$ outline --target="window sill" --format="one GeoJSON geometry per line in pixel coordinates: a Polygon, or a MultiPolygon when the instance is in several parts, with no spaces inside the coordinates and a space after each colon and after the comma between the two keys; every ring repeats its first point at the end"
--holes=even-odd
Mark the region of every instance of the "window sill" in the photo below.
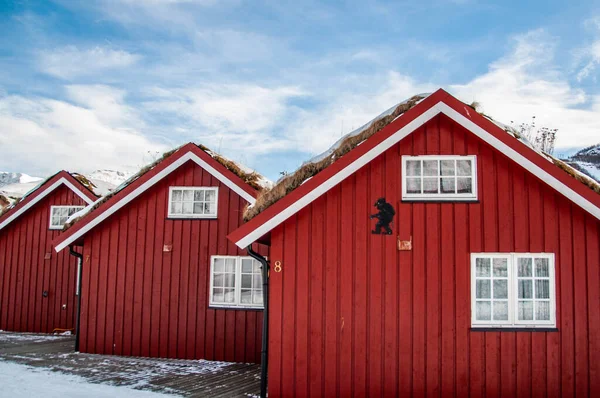
{"type": "Polygon", "coordinates": [[[539,326],[531,327],[527,326],[523,327],[495,327],[491,326],[489,327],[471,327],[470,330],[472,332],[557,332],[560,330],[556,327],[545,327],[539,326]]]}
{"type": "Polygon", "coordinates": [[[262,311],[265,309],[262,307],[242,306],[225,306],[213,305],[209,305],[208,309],[217,310],[233,310],[254,311],[262,311]]]}
{"type": "Polygon", "coordinates": [[[442,198],[434,198],[430,199],[420,198],[402,198],[401,201],[403,203],[433,203],[437,204],[442,203],[450,203],[448,204],[457,203],[479,203],[481,202],[477,199],[453,198],[444,199],[442,198]]]}
{"type": "Polygon", "coordinates": [[[199,217],[187,216],[183,217],[175,216],[167,216],[166,220],[217,220],[217,218],[216,216],[204,217],[199,217]]]}

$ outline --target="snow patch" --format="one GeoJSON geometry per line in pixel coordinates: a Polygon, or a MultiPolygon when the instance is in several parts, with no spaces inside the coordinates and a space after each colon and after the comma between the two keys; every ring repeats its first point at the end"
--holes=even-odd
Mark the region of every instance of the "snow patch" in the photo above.
{"type": "Polygon", "coordinates": [[[41,397],[50,398],[79,397],[109,398],[116,397],[164,397],[168,395],[151,392],[135,390],[129,387],[100,384],[93,384],[79,376],[65,374],[13,363],[0,362],[0,384],[2,388],[2,395],[17,398],[41,397]]]}

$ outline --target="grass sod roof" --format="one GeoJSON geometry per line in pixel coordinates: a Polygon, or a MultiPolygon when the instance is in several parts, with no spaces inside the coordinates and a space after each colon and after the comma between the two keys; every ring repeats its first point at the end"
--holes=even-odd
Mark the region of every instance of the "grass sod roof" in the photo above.
{"type": "MultiPolygon", "coordinates": [[[[43,187],[47,183],[61,172],[57,172],[41,181],[34,187],[22,196],[18,197],[2,195],[4,198],[12,199],[12,203],[3,209],[0,209],[0,217],[4,216],[7,213],[16,207],[24,200],[39,189],[43,187]]],[[[96,186],[84,176],[78,173],[70,172],[66,172],[79,182],[87,189],[93,194],[97,197],[101,197],[95,190],[96,186]]]]}
{"type": "MultiPolygon", "coordinates": [[[[164,153],[153,162],[143,167],[135,174],[112,191],[89,206],[79,212],[72,215],[64,226],[62,231],[66,231],[83,218],[94,211],[107,201],[157,166],[172,155],[188,144],[185,144],[164,153]]],[[[271,187],[271,182],[255,171],[247,168],[211,150],[207,147],[201,144],[194,144],[200,149],[205,152],[214,159],[253,188],[260,192],[271,187]]]]}
{"type": "Polygon", "coordinates": [[[307,180],[322,171],[363,142],[385,127],[428,96],[428,94],[420,94],[412,97],[393,107],[365,125],[341,138],[334,146],[324,153],[303,164],[301,167],[294,172],[281,178],[272,189],[262,192],[253,206],[248,206],[244,213],[244,220],[248,221],[263,211],[300,186],[307,180]]]}
{"type": "MultiPolygon", "coordinates": [[[[244,221],[250,220],[275,203],[300,186],[306,181],[329,166],[363,142],[388,125],[428,96],[428,94],[418,94],[392,108],[388,111],[372,120],[359,129],[343,137],[329,150],[307,162],[294,172],[283,177],[269,190],[262,191],[255,204],[247,207],[244,213],[244,221]]],[[[600,195],[600,184],[562,161],[537,149],[514,128],[503,124],[480,112],[478,102],[467,105],[494,123],[503,130],[534,150],[574,178],[600,195]]]]}

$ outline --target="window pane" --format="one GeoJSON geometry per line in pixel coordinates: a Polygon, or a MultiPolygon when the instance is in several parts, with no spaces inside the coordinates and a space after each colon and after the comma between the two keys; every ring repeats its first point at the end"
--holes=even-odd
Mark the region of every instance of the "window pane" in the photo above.
{"type": "Polygon", "coordinates": [[[476,303],[476,319],[479,320],[491,320],[491,303],[488,301],[479,301],[477,302],[476,303]]]}
{"type": "Polygon", "coordinates": [[[227,287],[235,287],[235,274],[224,274],[224,286],[227,287]]]}
{"type": "Polygon", "coordinates": [[[472,193],[472,179],[470,178],[457,178],[457,193],[472,193]]]}
{"type": "Polygon", "coordinates": [[[477,280],[476,283],[476,298],[491,298],[491,291],[490,280],[477,280]]]}
{"type": "Polygon", "coordinates": [[[548,259],[546,258],[536,258],[535,261],[535,276],[538,277],[549,277],[549,272],[548,259]]]}
{"type": "Polygon", "coordinates": [[[203,214],[204,207],[203,203],[194,203],[194,214],[203,214]]]}
{"type": "Polygon", "coordinates": [[[215,273],[221,273],[224,271],[224,267],[225,259],[219,258],[215,259],[214,258],[214,262],[213,271],[215,273]]]}
{"type": "Polygon", "coordinates": [[[533,298],[532,285],[532,281],[530,280],[519,280],[518,283],[518,298],[533,298]]]}
{"type": "Polygon", "coordinates": [[[535,304],[535,319],[538,320],[550,320],[550,302],[548,301],[536,301],[535,304]]]}
{"type": "Polygon", "coordinates": [[[493,319],[496,320],[508,320],[508,302],[506,301],[496,301],[494,302],[493,303],[493,319]]]}
{"type": "Polygon", "coordinates": [[[407,186],[406,189],[408,194],[409,193],[421,193],[421,179],[419,178],[407,178],[406,182],[407,186]]]}
{"type": "Polygon", "coordinates": [[[242,259],[242,272],[245,273],[251,273],[253,269],[253,260],[251,259],[242,259]]]}
{"type": "Polygon", "coordinates": [[[172,193],[172,201],[181,201],[182,199],[182,191],[180,190],[173,190],[172,193]]]}
{"type": "Polygon", "coordinates": [[[194,193],[194,201],[203,201],[204,199],[204,190],[195,190],[194,193]]]}
{"type": "Polygon", "coordinates": [[[508,280],[504,279],[505,280],[494,280],[493,283],[493,295],[495,299],[508,299],[508,280]]]}
{"type": "Polygon", "coordinates": [[[61,218],[64,218],[68,216],[68,208],[59,208],[59,211],[61,218]]]}
{"type": "Polygon", "coordinates": [[[423,175],[426,176],[438,176],[438,160],[423,160],[423,175]]]}
{"type": "Polygon", "coordinates": [[[232,258],[228,258],[226,259],[225,260],[225,272],[235,273],[235,267],[236,259],[232,258]]]}
{"type": "Polygon", "coordinates": [[[192,190],[184,190],[183,193],[183,200],[186,201],[193,201],[194,194],[192,190]]]}
{"type": "Polygon", "coordinates": [[[438,193],[438,178],[423,178],[423,193],[438,193]]]}
{"type": "Polygon", "coordinates": [[[214,288],[213,291],[213,301],[216,302],[224,302],[224,298],[223,289],[221,288],[214,288]]]}
{"type": "Polygon", "coordinates": [[[171,207],[171,213],[174,214],[181,214],[182,212],[182,203],[180,202],[172,202],[171,207]]]}
{"type": "Polygon", "coordinates": [[[261,266],[262,268],[262,264],[259,261],[253,260],[253,271],[256,272],[261,273],[262,271],[261,266]]]}
{"type": "Polygon", "coordinates": [[[406,175],[409,176],[420,176],[421,174],[421,161],[419,160],[407,160],[406,165],[407,170],[406,171],[406,175]]]}
{"type": "Polygon", "coordinates": [[[456,164],[457,174],[459,176],[470,176],[472,175],[471,168],[471,160],[457,160],[456,164]]]}
{"type": "Polygon", "coordinates": [[[490,271],[490,259],[488,258],[477,258],[476,261],[476,276],[479,277],[489,277],[491,276],[490,271]]]}
{"type": "Polygon", "coordinates": [[[256,304],[262,304],[263,302],[263,300],[262,291],[254,290],[253,293],[253,303],[256,304]]]}
{"type": "Polygon", "coordinates": [[[217,214],[216,213],[216,207],[215,203],[205,203],[204,206],[204,214],[211,215],[217,214]]]}
{"type": "Polygon", "coordinates": [[[521,320],[533,320],[533,302],[531,301],[519,301],[518,304],[518,319],[521,320]]]}
{"type": "Polygon", "coordinates": [[[532,259],[530,258],[519,258],[518,261],[518,276],[521,277],[531,277],[532,275],[532,259]]]}
{"type": "Polygon", "coordinates": [[[252,290],[248,289],[249,290],[243,289],[242,288],[240,299],[241,299],[241,303],[248,304],[252,303],[252,290]]]}
{"type": "Polygon", "coordinates": [[[193,214],[193,202],[185,202],[184,201],[183,206],[182,214],[193,214]]]}
{"type": "Polygon", "coordinates": [[[261,288],[262,284],[262,279],[261,275],[259,275],[255,274],[253,277],[253,286],[256,290],[256,288],[261,288]]]}
{"type": "Polygon", "coordinates": [[[228,288],[224,289],[224,302],[230,303],[234,303],[235,301],[235,289],[226,289],[228,288]]]}
{"type": "Polygon", "coordinates": [[[205,192],[205,201],[209,202],[213,202],[214,204],[216,196],[215,195],[215,191],[211,190],[209,190],[205,192]]]}
{"type": "Polygon", "coordinates": [[[455,174],[455,160],[442,160],[441,162],[440,160],[441,166],[441,175],[444,176],[454,176],[455,174]]]}
{"type": "Polygon", "coordinates": [[[242,288],[252,288],[252,275],[242,275],[241,289],[242,288]]]}
{"type": "Polygon", "coordinates": [[[442,178],[441,181],[441,189],[442,193],[455,193],[455,178],[451,177],[453,178],[442,178]]]}
{"type": "Polygon", "coordinates": [[[549,287],[549,280],[545,279],[543,280],[536,280],[535,283],[535,297],[541,299],[548,299],[550,298],[549,287]]]}
{"type": "Polygon", "coordinates": [[[493,273],[494,277],[508,277],[508,268],[507,259],[505,258],[494,258],[493,261],[493,273]]]}
{"type": "Polygon", "coordinates": [[[213,279],[213,287],[223,287],[224,285],[224,278],[223,274],[218,273],[215,273],[213,279]]]}

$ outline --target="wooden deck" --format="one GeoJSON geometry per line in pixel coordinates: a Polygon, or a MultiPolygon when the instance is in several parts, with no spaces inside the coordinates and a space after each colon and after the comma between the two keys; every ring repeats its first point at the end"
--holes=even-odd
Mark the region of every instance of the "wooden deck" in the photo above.
{"type": "Polygon", "coordinates": [[[6,333],[0,331],[0,360],[4,360],[83,377],[92,383],[103,383],[188,397],[239,397],[258,396],[260,389],[260,365],[251,364],[227,363],[223,362],[175,360],[109,356],[74,353],[74,337],[6,333]]]}

